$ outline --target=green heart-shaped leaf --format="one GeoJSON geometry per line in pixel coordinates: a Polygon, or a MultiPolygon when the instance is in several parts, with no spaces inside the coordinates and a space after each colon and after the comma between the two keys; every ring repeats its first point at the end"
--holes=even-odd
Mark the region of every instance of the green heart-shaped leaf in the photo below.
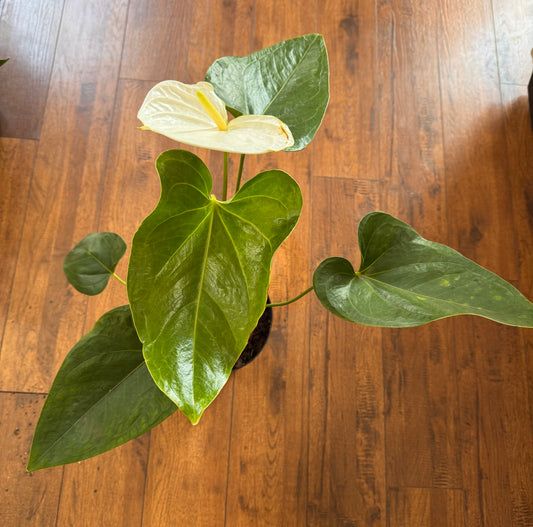
{"type": "Polygon", "coordinates": [[[198,157],[187,151],[175,150],[162,153],[156,163],[162,185],[161,198],[156,208],[140,227],[133,240],[128,276],[128,292],[134,320],[141,340],[147,365],[156,383],[195,424],[203,411],[221,390],[265,307],[271,262],[275,250],[292,230],[300,214],[302,199],[298,185],[288,174],[277,170],[263,172],[243,185],[231,201],[220,202],[210,195],[212,181],[208,169],[198,157]]]}
{"type": "Polygon", "coordinates": [[[294,151],[303,149],[313,138],[322,121],[329,100],[329,70],[327,53],[323,38],[320,34],[310,34],[276,44],[245,57],[223,57],[214,62],[207,71],[206,80],[213,85],[217,94],[235,114],[273,115],[285,123],[291,131],[295,142],[293,146],[285,150],[294,151]]]}
{"type": "Polygon", "coordinates": [[[109,450],[146,432],[172,414],[177,408],[155,385],[146,367],[142,354],[142,345],[137,336],[128,305],[111,310],[101,317],[92,330],[77,343],[66,357],[55,379],[45,403],[35,431],[27,470],[35,470],[82,460],[109,450]]]}
{"type": "Polygon", "coordinates": [[[119,235],[109,232],[100,232],[87,235],[66,255],[63,265],[64,272],[70,284],[81,293],[88,295],[95,295],[101,293],[105,288],[119,261],[125,253],[126,243],[119,235]]]}
{"type": "Polygon", "coordinates": [[[533,327],[533,305],[523,295],[507,282],[446,246],[426,240],[420,236],[408,225],[384,213],[376,212],[367,215],[360,222],[358,236],[362,259],[359,271],[355,272],[350,262],[342,258],[328,258],[319,265],[314,274],[314,286],[316,294],[324,306],[335,315],[353,322],[372,326],[395,327],[417,326],[445,317],[464,314],[478,315],[504,324],[525,327],[533,327]]]}

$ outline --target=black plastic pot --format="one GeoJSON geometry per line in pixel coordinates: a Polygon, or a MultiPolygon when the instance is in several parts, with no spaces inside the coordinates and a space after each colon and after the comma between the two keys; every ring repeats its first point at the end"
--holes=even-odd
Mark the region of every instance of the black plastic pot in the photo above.
{"type": "MultiPolygon", "coordinates": [[[[272,307],[267,307],[260,318],[257,325],[250,335],[246,346],[233,368],[234,370],[239,369],[253,361],[259,354],[265,345],[269,335],[272,324],[272,307]]],[[[270,298],[268,298],[266,303],[270,303],[270,298]]]]}

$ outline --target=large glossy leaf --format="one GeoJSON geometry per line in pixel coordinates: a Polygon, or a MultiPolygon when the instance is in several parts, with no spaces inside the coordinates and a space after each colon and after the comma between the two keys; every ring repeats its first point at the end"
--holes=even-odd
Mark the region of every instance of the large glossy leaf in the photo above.
{"type": "Polygon", "coordinates": [[[102,316],[91,331],[76,344],[65,359],[55,379],[40,416],[35,432],[27,470],[35,470],[82,460],[111,449],[146,432],[178,409],[155,385],[146,367],[142,354],[142,347],[133,325],[129,306],[122,306],[111,311],[102,316]]]}
{"type": "Polygon", "coordinates": [[[318,34],[311,34],[282,42],[245,57],[223,57],[212,63],[206,75],[206,80],[213,85],[218,96],[231,108],[243,114],[258,114],[273,115],[285,123],[291,131],[295,142],[293,146],[285,150],[301,150],[311,141],[319,127],[325,112],[329,97],[329,72],[328,59],[323,37],[318,34]]]}
{"type": "Polygon", "coordinates": [[[101,293],[105,288],[119,261],[125,253],[126,243],[119,235],[109,232],[90,233],[74,247],[66,256],[63,265],[64,272],[69,282],[76,290],[87,295],[95,295],[101,293]]]}
{"type": "Polygon", "coordinates": [[[478,315],[504,324],[525,327],[533,327],[533,305],[518,291],[507,282],[446,246],[426,240],[420,236],[408,225],[384,213],[378,212],[365,215],[359,226],[359,242],[362,258],[359,271],[355,272],[350,262],[342,258],[329,258],[320,264],[314,274],[315,292],[324,306],[337,316],[357,323],[375,326],[394,327],[416,326],[445,317],[464,314],[478,315]]]}
{"type": "Polygon", "coordinates": [[[300,214],[302,199],[298,184],[284,172],[274,170],[263,172],[243,185],[231,201],[220,202],[210,195],[212,182],[208,169],[199,158],[187,151],[175,150],[163,153],[156,162],[162,185],[161,198],[156,208],[140,227],[133,240],[128,276],[128,293],[135,324],[144,346],[143,350],[148,367],[156,383],[195,424],[203,411],[222,388],[265,307],[271,262],[275,250],[292,230],[300,214]]]}

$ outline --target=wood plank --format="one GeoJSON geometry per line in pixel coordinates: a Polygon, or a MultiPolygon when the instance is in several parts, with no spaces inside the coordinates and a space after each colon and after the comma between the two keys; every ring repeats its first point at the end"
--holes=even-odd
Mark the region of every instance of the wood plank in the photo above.
{"type": "MultiPolygon", "coordinates": [[[[280,525],[287,521],[292,525],[306,525],[308,418],[308,298],[295,304],[274,309],[272,330],[266,347],[255,362],[234,374],[234,389],[227,497],[226,525],[244,526],[257,524],[280,525]]],[[[304,151],[247,157],[247,172],[249,177],[269,168],[280,168],[288,172],[300,185],[303,194],[304,208],[296,229],[276,253],[273,264],[269,294],[273,302],[286,301],[311,286],[310,259],[310,193],[311,147],[304,151]]],[[[258,50],[295,36],[313,32],[315,27],[315,11],[306,1],[279,1],[275,3],[257,3],[254,22],[253,50],[258,50]],[[287,13],[290,9],[291,17],[279,17],[279,13],[287,13]]]]}
{"type": "Polygon", "coordinates": [[[8,309],[11,286],[16,267],[18,254],[26,207],[37,145],[36,141],[0,138],[0,172],[3,176],[0,183],[0,252],[3,256],[0,260],[0,274],[3,278],[4,288],[4,293],[0,299],[0,350],[8,309]]]}
{"type": "Polygon", "coordinates": [[[196,2],[189,0],[181,1],[178,6],[173,0],[159,0],[148,2],[141,0],[131,0],[121,73],[121,77],[126,78],[157,81],[173,79],[188,83],[193,83],[203,80],[208,66],[219,57],[230,54],[246,55],[250,52],[251,32],[254,8],[254,2],[250,0],[229,0],[217,3],[212,1],[196,2]]]}
{"type": "MultiPolygon", "coordinates": [[[[533,335],[531,330],[520,330],[520,340],[514,354],[516,370],[522,374],[514,378],[514,372],[510,370],[507,385],[506,402],[510,404],[506,409],[513,418],[505,429],[509,439],[505,442],[507,449],[507,463],[513,467],[509,472],[514,518],[517,525],[533,524],[533,424],[533,363],[531,352],[533,348],[533,335]]],[[[531,129],[528,100],[525,94],[525,88],[514,86],[502,86],[505,121],[505,131],[513,198],[513,215],[519,246],[520,276],[519,287],[529,299],[533,299],[533,248],[531,242],[533,234],[533,186],[531,180],[533,169],[533,136],[531,129]]]]}
{"type": "Polygon", "coordinates": [[[512,217],[508,212],[511,208],[511,195],[507,158],[501,154],[504,143],[503,119],[496,54],[494,48],[494,33],[489,0],[475,0],[461,7],[453,2],[444,2],[439,8],[439,48],[445,158],[446,180],[449,208],[447,212],[450,222],[450,240],[461,253],[513,282],[518,279],[518,268],[515,259],[497,256],[516,254],[517,248],[512,217]],[[477,36],[474,47],[471,43],[474,29],[477,36]],[[501,244],[495,255],[494,240],[501,244]],[[480,52],[484,54],[485,60],[479,61],[480,52]]]}
{"type": "Polygon", "coordinates": [[[380,20],[379,58],[380,62],[379,82],[382,101],[380,108],[380,139],[381,205],[386,212],[390,212],[417,228],[424,227],[424,236],[445,243],[447,236],[444,175],[444,161],[437,44],[435,34],[437,22],[432,5],[409,0],[405,1],[392,0],[387,6],[382,5],[380,20]]]}
{"type": "MultiPolygon", "coordinates": [[[[446,243],[447,239],[446,205],[438,53],[435,35],[437,21],[433,6],[415,1],[393,1],[380,7],[380,84],[383,97],[380,115],[381,208],[412,225],[426,238],[446,243]]],[[[457,433],[457,392],[455,382],[455,360],[450,321],[441,321],[425,327],[383,331],[384,375],[386,394],[387,483],[393,486],[455,487],[460,485],[460,439],[457,433]],[[443,376],[451,382],[441,383],[443,376]]]]}
{"type": "Polygon", "coordinates": [[[183,525],[194,527],[211,526],[215,527],[225,525],[225,506],[226,502],[229,440],[231,421],[232,387],[233,381],[232,378],[205,412],[199,424],[193,427],[185,416],[177,412],[151,432],[150,455],[144,505],[143,526],[156,527],[183,525]]]}
{"type": "Polygon", "coordinates": [[[34,428],[44,401],[44,395],[0,393],[0,435],[2,448],[0,448],[0,465],[2,469],[2,475],[0,479],[0,491],[2,495],[0,502],[0,524],[5,527],[14,527],[29,526],[36,527],[55,526],[62,473],[62,467],[27,473],[26,468],[34,428]]]}
{"type": "Polygon", "coordinates": [[[507,84],[527,85],[533,69],[530,52],[533,46],[533,6],[530,0],[514,0],[510,2],[506,0],[492,0],[492,9],[493,9],[499,72],[501,82],[507,84]]]}
{"type": "Polygon", "coordinates": [[[149,434],[94,458],[66,466],[64,470],[64,476],[61,486],[61,497],[57,513],[57,527],[67,526],[92,527],[98,525],[114,525],[126,527],[140,526],[142,519],[149,434]]]}
{"type": "Polygon", "coordinates": [[[20,252],[15,275],[0,363],[0,387],[7,391],[47,392],[65,353],[82,336],[86,301],[68,286],[61,269],[63,258],[75,243],[97,227],[101,186],[105,163],[126,13],[127,1],[109,3],[102,0],[69,0],[65,5],[57,52],[31,188],[20,252]]]}
{"type": "Polygon", "coordinates": [[[455,360],[450,321],[441,321],[432,324],[430,328],[422,328],[384,331],[383,341],[385,368],[386,411],[387,480],[389,484],[418,485],[447,488],[462,484],[459,426],[457,404],[457,388],[455,380],[455,360]],[[441,382],[444,377],[448,382],[441,382]]]}
{"type": "Polygon", "coordinates": [[[33,139],[39,139],[52,68],[64,0],[26,0],[22,2],[15,0],[1,0],[0,5],[0,47],[2,58],[12,59],[3,66],[0,72],[0,100],[2,104],[0,118],[0,136],[33,139]]]}
{"type": "Polygon", "coordinates": [[[129,10],[127,28],[124,43],[123,56],[120,73],[121,78],[158,81],[168,79],[175,79],[184,82],[192,82],[187,73],[186,63],[190,42],[193,12],[195,1],[187,0],[180,2],[178,7],[173,0],[157,0],[150,2],[142,0],[131,0],[129,10]]]}
{"type": "MultiPolygon", "coordinates": [[[[493,47],[494,31],[490,2],[475,0],[460,8],[450,1],[440,6],[439,54],[440,58],[446,171],[450,241],[464,253],[516,284],[520,276],[517,227],[513,213],[515,199],[506,151],[505,126],[498,75],[497,57],[493,47]],[[472,46],[472,33],[476,32],[476,45],[472,46]],[[480,49],[484,50],[484,61],[479,60],[480,49]]],[[[526,433],[521,442],[526,453],[530,451],[532,429],[522,430],[522,423],[530,423],[530,412],[527,403],[527,368],[524,355],[520,350],[520,329],[502,327],[484,320],[464,319],[453,321],[457,354],[462,465],[465,494],[465,524],[470,525],[520,525],[521,518],[528,517],[523,505],[529,491],[522,481],[530,470],[530,465],[515,478],[516,463],[519,459],[506,438],[511,430],[526,433]]]]}
{"type": "Polygon", "coordinates": [[[531,509],[527,504],[531,502],[531,423],[527,392],[527,363],[520,349],[519,329],[501,327],[493,328],[491,324],[480,321],[468,321],[457,325],[454,332],[462,350],[458,357],[460,417],[460,432],[463,440],[462,461],[467,525],[485,525],[485,521],[505,525],[522,525],[520,518],[531,518],[531,509]],[[517,446],[515,440],[521,443],[517,446]]]}
{"type": "MultiPolygon", "coordinates": [[[[308,525],[386,525],[385,463],[383,403],[383,368],[381,350],[381,330],[352,324],[331,315],[315,299],[311,306],[311,328],[309,450],[308,472],[309,477],[308,525]]],[[[343,256],[357,263],[355,225],[362,216],[378,203],[378,195],[359,196],[355,181],[313,177],[313,213],[312,236],[313,257],[319,261],[329,256],[343,256]]]]}
{"type": "MultiPolygon", "coordinates": [[[[311,319],[309,479],[308,525],[386,525],[386,505],[381,330],[354,325],[330,315],[315,299],[311,307],[311,319]]],[[[358,254],[356,236],[357,223],[368,212],[379,209],[379,104],[377,49],[376,34],[378,23],[375,5],[369,3],[328,2],[319,8],[329,15],[318,19],[318,31],[324,34],[330,58],[331,96],[329,108],[315,143],[315,161],[312,180],[313,186],[312,251],[314,267],[327,256],[344,256],[358,266],[358,254]]]]}
{"type": "Polygon", "coordinates": [[[373,180],[378,180],[379,116],[379,107],[380,93],[377,89],[376,38],[376,18],[374,2],[359,2],[355,4],[349,0],[328,0],[320,3],[320,12],[329,14],[318,18],[317,30],[324,35],[330,61],[330,99],[328,109],[316,139],[315,157],[320,176],[373,180]]]}
{"type": "Polygon", "coordinates": [[[463,490],[453,489],[403,488],[391,488],[390,493],[390,526],[429,527],[466,527],[463,514],[463,490]]]}

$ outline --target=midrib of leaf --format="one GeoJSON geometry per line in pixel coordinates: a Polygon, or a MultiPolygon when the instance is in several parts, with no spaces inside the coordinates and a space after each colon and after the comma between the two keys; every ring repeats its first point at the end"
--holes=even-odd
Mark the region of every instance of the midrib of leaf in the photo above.
{"type": "MultiPolygon", "coordinates": [[[[449,300],[431,296],[424,293],[415,293],[408,289],[404,289],[389,283],[376,280],[371,277],[367,275],[359,275],[359,278],[366,279],[370,282],[375,282],[376,284],[385,285],[391,288],[402,292],[405,294],[412,296],[422,296],[426,299],[431,300],[438,302],[442,302],[450,304],[454,306],[459,306],[464,309],[465,307],[474,309],[473,305],[467,304],[463,304],[449,300]]],[[[378,293],[379,287],[373,286],[370,284],[368,284],[376,294],[385,300],[387,299],[378,293]]],[[[481,309],[484,311],[489,311],[484,308],[475,308],[476,309],[481,309]]],[[[450,315],[446,315],[439,318],[445,318],[450,315]]],[[[457,313],[460,314],[473,314],[471,313],[457,313]]],[[[389,301],[393,306],[397,304],[393,304],[389,301]]],[[[485,317],[491,319],[490,317],[485,317]]]]}
{"type": "MultiPolygon", "coordinates": [[[[87,254],[97,261],[104,269],[105,270],[111,275],[113,274],[113,271],[108,268],[107,267],[104,263],[99,260],[92,252],[86,249],[87,254]]],[[[87,275],[90,276],[95,276],[93,275],[87,275]]]]}
{"type": "Polygon", "coordinates": [[[254,223],[231,211],[224,207],[224,211],[230,215],[231,215],[237,218],[243,222],[249,225],[268,243],[272,253],[272,251],[273,251],[271,242],[269,238],[263,233],[260,230],[254,223]]]}
{"type": "MultiPolygon", "coordinates": [[[[191,231],[183,240],[181,244],[172,252],[166,260],[164,264],[161,268],[156,274],[154,278],[157,279],[166,268],[169,263],[187,242],[200,228],[207,219],[209,219],[209,214],[206,214],[205,218],[202,219],[196,227],[196,228],[191,231]]],[[[205,207],[205,208],[209,207],[209,202],[205,207]]],[[[158,224],[158,226],[167,221],[166,219],[163,223],[158,224]]],[[[203,206],[199,209],[204,208],[203,206]]],[[[154,229],[152,233],[156,230],[154,229]]]]}
{"type": "Polygon", "coordinates": [[[231,203],[235,203],[251,199],[254,200],[257,198],[261,198],[274,201],[278,203],[286,210],[288,210],[288,208],[282,200],[269,195],[257,194],[239,197],[238,194],[231,200],[230,204],[231,203]]]}
{"type": "MultiPolygon", "coordinates": [[[[404,309],[401,307],[394,303],[387,297],[379,293],[379,288],[375,287],[371,282],[373,281],[370,279],[366,282],[363,278],[363,284],[370,288],[371,291],[377,296],[384,301],[392,306],[396,309],[404,309]]],[[[402,291],[406,291],[399,288],[395,288],[400,290],[402,291]]],[[[375,282],[379,283],[381,282],[378,282],[374,280],[375,282]]],[[[390,286],[393,287],[395,286],[390,286]]]]}
{"type": "MultiPolygon", "coordinates": [[[[374,273],[359,273],[364,275],[366,277],[371,278],[375,277],[391,272],[401,270],[407,270],[411,267],[415,267],[421,263],[414,262],[415,263],[411,263],[388,268],[374,273]]],[[[454,277],[459,274],[466,273],[470,273],[480,278],[484,278],[483,274],[470,269],[462,265],[461,271],[453,272],[446,272],[445,274],[439,275],[439,278],[454,277]]],[[[432,265],[444,264],[448,264],[450,262],[442,261],[433,261],[429,263],[432,265]]],[[[493,274],[492,272],[486,269],[484,270],[493,274]]],[[[389,283],[384,281],[380,281],[384,283],[389,283]]],[[[426,263],[425,265],[430,265],[426,263]]]]}
{"type": "Polygon", "coordinates": [[[164,221],[161,222],[154,226],[154,228],[148,233],[146,235],[147,238],[151,237],[156,230],[166,223],[172,220],[174,220],[185,214],[186,214],[200,210],[204,209],[208,206],[207,202],[205,206],[188,209],[182,212],[166,217],[164,221]]]}
{"type": "Polygon", "coordinates": [[[294,75],[296,71],[304,60],[313,45],[319,37],[315,36],[303,54],[301,58],[293,69],[289,76],[287,78],[277,92],[275,96],[271,99],[270,103],[266,106],[262,112],[263,115],[265,115],[267,111],[278,97],[282,91],[294,75]]]}
{"type": "Polygon", "coordinates": [[[195,377],[196,350],[197,332],[199,314],[199,310],[205,277],[206,263],[210,247],[214,217],[214,210],[211,211],[210,222],[205,247],[203,260],[202,264],[201,275],[198,292],[198,300],[197,300],[193,331],[194,345],[192,367],[191,373],[192,383],[192,393],[195,401],[196,401],[195,390],[195,385],[194,381],[195,377]]]}
{"type": "Polygon", "coordinates": [[[73,429],[74,429],[79,422],[97,408],[105,400],[106,400],[116,392],[116,390],[142,367],[145,361],[143,361],[109,390],[100,398],[87,409],[50,445],[44,450],[33,464],[36,464],[36,461],[43,458],[44,454],[52,450],[55,445],[73,429]]]}
{"type": "MultiPolygon", "coordinates": [[[[114,354],[117,353],[138,353],[142,355],[142,348],[140,349],[130,349],[124,348],[126,349],[114,349],[110,352],[114,354]]],[[[84,360],[77,365],[71,370],[70,369],[69,375],[72,375],[72,373],[77,371],[81,367],[89,360],[94,357],[90,357],[90,358],[84,360]]],[[[115,336],[113,335],[108,335],[102,334],[102,336],[107,336],[111,338],[115,336]]]]}
{"type": "MultiPolygon", "coordinates": [[[[245,271],[242,263],[240,259],[240,256],[234,241],[228,228],[224,222],[220,213],[218,213],[218,217],[226,232],[229,239],[230,239],[232,247],[239,265],[240,270],[246,285],[247,295],[249,302],[250,293],[250,289],[245,271]]],[[[231,330],[231,325],[230,328],[231,330]]]]}
{"type": "MultiPolygon", "coordinates": [[[[365,272],[367,270],[374,265],[386,254],[392,250],[395,249],[395,246],[392,246],[388,248],[363,269],[358,271],[358,275],[362,275],[369,276],[371,275],[366,275],[365,272]]],[[[362,259],[364,262],[364,255],[362,259]]]]}
{"type": "MultiPolygon", "coordinates": [[[[227,318],[226,313],[222,312],[222,316],[223,316],[227,326],[232,335],[233,338],[236,344],[237,339],[236,337],[233,329],[227,318]]],[[[215,335],[213,334],[208,325],[204,324],[203,323],[204,328],[213,338],[213,340],[217,340],[215,335]]],[[[214,298],[207,292],[203,293],[210,298],[213,302],[214,303],[216,303],[214,298]]]]}
{"type": "MultiPolygon", "coordinates": [[[[166,189],[165,194],[170,194],[175,188],[180,186],[189,187],[200,194],[200,195],[208,200],[210,198],[202,190],[193,184],[188,182],[180,181],[170,185],[168,189],[166,189]]],[[[188,163],[182,163],[187,165],[192,171],[194,171],[197,176],[201,177],[197,171],[188,163]]],[[[195,210],[194,208],[189,210],[195,210]]]]}

